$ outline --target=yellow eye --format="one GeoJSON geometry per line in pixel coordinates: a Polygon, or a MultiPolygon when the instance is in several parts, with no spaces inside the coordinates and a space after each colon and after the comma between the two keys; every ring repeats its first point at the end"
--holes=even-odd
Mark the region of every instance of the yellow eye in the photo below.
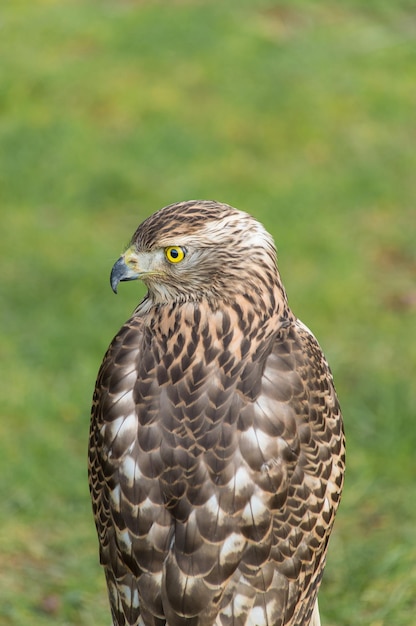
{"type": "Polygon", "coordinates": [[[182,247],[176,246],[170,246],[166,248],[165,249],[165,255],[167,259],[170,263],[178,263],[182,261],[184,259],[185,255],[185,251],[182,247]]]}

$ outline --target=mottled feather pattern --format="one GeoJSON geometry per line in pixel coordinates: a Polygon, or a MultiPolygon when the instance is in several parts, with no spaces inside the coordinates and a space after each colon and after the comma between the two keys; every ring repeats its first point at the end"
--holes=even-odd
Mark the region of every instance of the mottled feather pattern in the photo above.
{"type": "MultiPolygon", "coordinates": [[[[262,242],[255,220],[225,205],[202,201],[169,206],[150,217],[136,232],[133,239],[138,250],[155,250],[164,245],[206,246],[206,252],[211,256],[216,224],[222,224],[217,246],[239,260],[225,268],[216,268],[217,253],[211,260],[213,281],[201,284],[192,298],[186,284],[174,283],[178,296],[161,301],[162,290],[153,291],[150,280],[148,295],[113,340],[98,375],[92,412],[89,459],[90,486],[100,546],[100,560],[105,568],[114,625],[223,626],[304,626],[310,624],[324,567],[328,541],[342,489],[344,466],[344,443],[341,415],[328,365],[314,336],[291,312],[277,270],[274,251],[267,235],[262,242]],[[238,259],[249,237],[257,245],[249,259],[238,259]],[[220,269],[225,277],[222,296],[218,292],[220,269]],[[244,237],[244,229],[250,226],[257,235],[244,237]],[[222,226],[229,219],[229,231],[222,226]]],[[[195,263],[202,262],[204,281],[207,261],[195,252],[195,263]]]]}

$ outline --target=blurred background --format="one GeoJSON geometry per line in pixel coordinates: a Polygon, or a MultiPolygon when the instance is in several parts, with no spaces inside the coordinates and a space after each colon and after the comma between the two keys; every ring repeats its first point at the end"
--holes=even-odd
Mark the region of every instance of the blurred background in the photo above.
{"type": "Polygon", "coordinates": [[[103,625],[110,619],[87,488],[86,460],[90,402],[98,366],[111,339],[144,293],[138,283],[122,286],[116,298],[109,287],[109,271],[139,223],[153,211],[175,201],[196,198],[219,199],[257,216],[276,238],[282,275],[293,310],[317,335],[330,361],[343,409],[348,445],[348,471],[343,500],[336,522],[320,597],[323,626],[414,626],[416,610],[416,116],[416,9],[412,0],[317,0],[170,0],[59,0],[4,2],[0,10],[0,248],[1,260],[0,577],[0,625],[103,625]]]}

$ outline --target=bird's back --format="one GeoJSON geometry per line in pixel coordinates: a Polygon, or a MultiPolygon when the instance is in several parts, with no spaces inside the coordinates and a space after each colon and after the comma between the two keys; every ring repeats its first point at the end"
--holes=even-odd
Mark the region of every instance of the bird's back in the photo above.
{"type": "Polygon", "coordinates": [[[181,303],[136,313],[115,338],[103,362],[96,384],[90,438],[90,484],[103,564],[105,568],[115,624],[185,626],[304,626],[310,621],[324,567],[327,544],[342,486],[344,459],[342,422],[330,372],[315,337],[292,316],[257,320],[237,303],[215,310],[204,303],[181,303]]]}

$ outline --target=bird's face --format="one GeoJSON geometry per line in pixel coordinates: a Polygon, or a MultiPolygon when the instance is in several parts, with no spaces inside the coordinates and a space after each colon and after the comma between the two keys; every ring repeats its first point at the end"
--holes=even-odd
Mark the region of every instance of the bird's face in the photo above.
{"type": "Polygon", "coordinates": [[[111,284],[113,291],[117,293],[117,287],[120,281],[128,281],[138,279],[143,281],[157,300],[169,300],[176,299],[178,295],[187,293],[190,289],[196,290],[194,274],[198,271],[198,285],[201,281],[201,274],[203,267],[201,256],[209,257],[207,249],[204,254],[188,241],[179,244],[175,243],[176,239],[170,241],[157,241],[151,249],[143,249],[133,242],[126,251],[118,260],[113,267],[111,274],[111,284]]]}
{"type": "Polygon", "coordinates": [[[272,274],[278,280],[274,245],[270,236],[254,218],[227,205],[206,201],[196,201],[172,205],[157,212],[139,226],[129,247],[113,266],[111,277],[111,286],[115,292],[120,281],[140,279],[145,283],[154,302],[165,302],[175,300],[193,300],[203,298],[226,298],[250,287],[257,288],[263,277],[269,281],[272,274]]]}

